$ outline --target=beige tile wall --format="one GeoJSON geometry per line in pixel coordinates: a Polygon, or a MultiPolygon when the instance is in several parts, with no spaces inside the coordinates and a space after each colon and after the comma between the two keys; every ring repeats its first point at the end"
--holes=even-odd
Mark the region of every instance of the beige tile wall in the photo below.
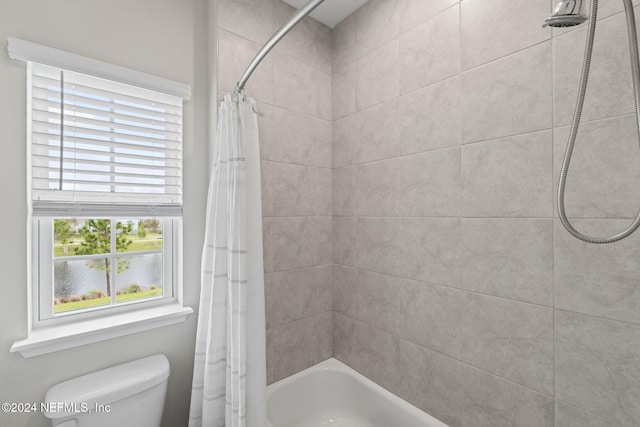
{"type": "MultiPolygon", "coordinates": [[[[541,29],[541,22],[551,11],[552,1],[504,0],[372,0],[332,30],[308,19],[277,47],[251,79],[246,92],[259,100],[262,151],[269,380],[275,381],[333,355],[387,388],[454,427],[630,427],[640,425],[640,269],[640,235],[611,246],[592,246],[576,241],[563,230],[555,215],[555,186],[574,105],[584,45],[585,28],[541,29]]],[[[601,234],[623,229],[640,206],[640,169],[622,2],[602,2],[588,98],[567,188],[567,210],[581,230],[601,234]]],[[[222,0],[220,15],[220,83],[223,91],[230,91],[254,53],[293,10],[278,0],[222,0]]]]}
{"type": "MultiPolygon", "coordinates": [[[[307,18],[269,54],[246,85],[246,93],[258,101],[262,165],[267,337],[267,364],[268,382],[276,381],[332,356],[332,206],[331,131],[332,127],[331,70],[331,33],[329,28],[307,18]]],[[[294,10],[279,0],[221,0],[219,6],[219,79],[221,92],[231,92],[250,61],[270,35],[290,17],[294,10]]]]}
{"type": "MultiPolygon", "coordinates": [[[[399,395],[455,427],[536,426],[547,427],[640,426],[640,235],[610,246],[589,246],[571,238],[555,218],[555,187],[575,101],[584,46],[585,29],[543,30],[541,23],[551,11],[552,1],[508,0],[371,0],[333,30],[333,168],[334,355],[399,395]]],[[[567,210],[581,230],[602,234],[623,229],[640,208],[640,163],[622,2],[602,2],[587,103],[567,187],[567,210]]]]}

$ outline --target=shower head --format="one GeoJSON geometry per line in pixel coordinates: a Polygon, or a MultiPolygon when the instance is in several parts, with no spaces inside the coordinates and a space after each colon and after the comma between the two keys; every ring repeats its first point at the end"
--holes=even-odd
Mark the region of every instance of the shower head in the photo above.
{"type": "Polygon", "coordinates": [[[569,27],[578,25],[586,21],[588,18],[582,10],[583,8],[583,4],[582,0],[560,0],[554,9],[552,14],[544,21],[543,27],[549,26],[554,27],[569,27]]]}

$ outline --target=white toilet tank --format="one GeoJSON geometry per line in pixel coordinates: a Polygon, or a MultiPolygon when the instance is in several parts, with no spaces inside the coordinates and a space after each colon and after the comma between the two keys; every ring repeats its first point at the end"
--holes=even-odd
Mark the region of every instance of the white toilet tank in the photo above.
{"type": "Polygon", "coordinates": [[[159,354],[98,371],[57,384],[48,390],[44,400],[46,408],[45,415],[52,420],[54,427],[160,427],[165,398],[167,383],[170,371],[169,362],[164,355],[159,354]]]}

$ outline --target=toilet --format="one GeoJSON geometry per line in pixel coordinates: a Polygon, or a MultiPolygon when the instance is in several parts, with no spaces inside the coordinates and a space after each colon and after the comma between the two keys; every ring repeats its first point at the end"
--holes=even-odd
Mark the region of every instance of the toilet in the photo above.
{"type": "Polygon", "coordinates": [[[170,369],[168,360],[164,355],[158,354],[98,371],[57,384],[49,389],[44,399],[44,414],[52,420],[52,426],[59,427],[160,427],[170,369]]]}

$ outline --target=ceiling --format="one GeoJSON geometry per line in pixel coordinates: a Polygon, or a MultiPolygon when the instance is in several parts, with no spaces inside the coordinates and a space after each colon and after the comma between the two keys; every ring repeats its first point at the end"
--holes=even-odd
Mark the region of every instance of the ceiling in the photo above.
{"type": "MultiPolygon", "coordinates": [[[[314,19],[332,28],[357,9],[367,2],[367,0],[325,0],[322,4],[315,9],[310,15],[314,19]]],[[[282,0],[286,3],[298,9],[304,6],[309,0],[282,0]]]]}

